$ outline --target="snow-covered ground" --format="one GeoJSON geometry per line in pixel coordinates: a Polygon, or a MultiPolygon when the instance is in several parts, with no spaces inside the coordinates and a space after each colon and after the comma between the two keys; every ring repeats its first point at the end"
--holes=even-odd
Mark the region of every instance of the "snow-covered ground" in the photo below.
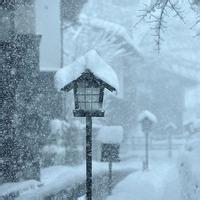
{"type": "Polygon", "coordinates": [[[164,185],[168,176],[170,171],[174,166],[172,163],[165,163],[155,162],[151,167],[149,171],[140,171],[133,173],[126,178],[116,186],[117,187],[113,190],[113,194],[109,197],[106,199],[111,200],[134,199],[139,200],[163,200],[162,196],[164,188],[164,185]]]}
{"type": "MultiPolygon", "coordinates": [[[[179,200],[199,200],[200,194],[199,188],[200,182],[199,157],[198,157],[200,150],[199,146],[200,142],[195,140],[187,141],[187,143],[181,151],[176,150],[174,153],[172,158],[167,158],[167,154],[165,151],[165,155],[160,151],[150,151],[150,167],[148,171],[143,171],[142,158],[142,151],[141,156],[136,157],[131,154],[128,158],[122,157],[122,162],[113,164],[113,172],[120,172],[130,171],[134,172],[120,182],[114,189],[111,196],[108,197],[107,200],[118,200],[129,199],[144,200],[148,199],[155,200],[179,200]],[[191,195],[190,199],[186,198],[191,195]]],[[[15,184],[5,184],[0,187],[0,194],[16,191],[20,191],[20,196],[18,200],[38,200],[50,195],[57,193],[67,188],[71,188],[77,184],[84,183],[85,179],[85,162],[81,165],[72,167],[66,166],[54,166],[46,168],[41,171],[41,182],[32,181],[15,184]]],[[[93,162],[93,175],[101,175],[108,171],[108,164],[106,163],[93,162]]]]}
{"type": "MultiPolygon", "coordinates": [[[[61,191],[62,190],[66,190],[67,188],[71,188],[74,186],[85,182],[85,164],[84,164],[77,166],[73,167],[65,166],[54,166],[47,168],[43,169],[41,173],[41,182],[43,185],[39,188],[36,189],[32,191],[25,192],[17,199],[20,200],[39,200],[50,195],[55,194],[61,191]]],[[[136,166],[130,165],[129,162],[124,162],[120,163],[117,163],[113,165],[113,171],[120,171],[122,172],[127,171],[131,171],[135,170],[136,166]]],[[[93,162],[93,176],[102,174],[108,171],[108,165],[107,163],[103,163],[93,162]]]]}
{"type": "Polygon", "coordinates": [[[107,200],[120,200],[124,199],[147,200],[196,200],[200,199],[200,178],[199,162],[200,164],[199,156],[200,148],[199,146],[200,142],[196,141],[188,144],[174,159],[152,160],[150,169],[147,171],[141,171],[135,172],[130,175],[117,185],[113,191],[112,195],[107,198],[107,200]]]}
{"type": "Polygon", "coordinates": [[[33,180],[27,180],[29,181],[25,181],[16,183],[6,183],[1,185],[0,188],[0,200],[2,196],[3,197],[4,197],[8,195],[9,194],[11,194],[15,196],[16,195],[28,192],[32,190],[34,190],[42,185],[40,182],[33,180]]]}

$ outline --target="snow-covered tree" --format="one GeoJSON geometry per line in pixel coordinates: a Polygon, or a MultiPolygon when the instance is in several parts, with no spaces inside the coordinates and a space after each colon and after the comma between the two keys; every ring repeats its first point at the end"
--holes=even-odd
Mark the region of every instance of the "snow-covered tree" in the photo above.
{"type": "Polygon", "coordinates": [[[49,124],[50,128],[50,134],[47,136],[46,143],[42,148],[43,166],[44,167],[55,165],[75,165],[80,163],[83,159],[83,139],[79,136],[81,136],[80,132],[80,123],[78,123],[78,125],[76,120],[70,120],[70,123],[65,120],[56,119],[52,119],[49,124]]]}
{"type": "Polygon", "coordinates": [[[197,200],[199,199],[200,191],[200,181],[197,174],[198,170],[197,171],[198,166],[198,162],[199,146],[197,149],[193,146],[190,151],[192,152],[188,153],[180,154],[177,166],[178,164],[178,168],[180,187],[181,199],[184,200],[197,200]]]}
{"type": "Polygon", "coordinates": [[[95,49],[106,61],[111,62],[114,58],[118,56],[127,55],[128,53],[124,47],[125,46],[125,42],[122,37],[128,37],[128,35],[125,30],[125,29],[118,25],[110,22],[99,19],[91,19],[85,16],[82,16],[79,21],[79,24],[74,25],[67,29],[64,33],[64,60],[66,65],[73,61],[77,58],[83,55],[91,49],[95,49]]]}

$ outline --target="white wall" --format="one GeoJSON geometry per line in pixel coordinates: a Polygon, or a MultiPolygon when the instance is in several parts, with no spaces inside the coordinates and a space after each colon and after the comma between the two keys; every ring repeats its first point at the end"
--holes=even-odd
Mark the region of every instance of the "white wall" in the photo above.
{"type": "Polygon", "coordinates": [[[61,52],[60,48],[61,44],[60,29],[60,10],[59,1],[61,0],[36,0],[36,33],[42,35],[42,37],[40,49],[40,69],[42,70],[49,71],[56,70],[60,68],[61,52]]]}

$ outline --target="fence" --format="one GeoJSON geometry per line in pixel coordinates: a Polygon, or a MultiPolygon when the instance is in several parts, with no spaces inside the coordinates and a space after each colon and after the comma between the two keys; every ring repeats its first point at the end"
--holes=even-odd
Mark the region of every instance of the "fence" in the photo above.
{"type": "MultiPolygon", "coordinates": [[[[183,147],[187,139],[186,137],[181,136],[177,136],[175,137],[161,137],[163,138],[155,137],[149,137],[149,150],[165,150],[172,149],[177,150],[183,147]]],[[[145,147],[145,138],[143,137],[133,137],[132,142],[132,144],[133,150],[137,150],[144,149],[145,147]]]]}

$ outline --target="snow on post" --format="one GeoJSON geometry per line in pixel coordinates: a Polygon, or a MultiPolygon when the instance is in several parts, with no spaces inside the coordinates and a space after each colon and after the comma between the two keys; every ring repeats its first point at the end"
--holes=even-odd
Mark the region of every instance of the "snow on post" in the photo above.
{"type": "Polygon", "coordinates": [[[100,56],[95,50],[91,50],[85,54],[69,65],[57,71],[56,75],[55,76],[55,85],[57,90],[59,91],[66,86],[66,85],[80,77],[84,72],[88,70],[90,71],[97,77],[105,82],[110,85],[118,91],[119,89],[119,83],[118,78],[115,72],[112,68],[112,67],[107,64],[100,56]]]}
{"type": "Polygon", "coordinates": [[[123,128],[120,126],[103,126],[99,131],[98,133],[97,140],[102,143],[107,144],[120,144],[122,142],[123,138],[123,128]]]}
{"type": "Polygon", "coordinates": [[[147,110],[146,110],[142,112],[141,113],[138,118],[138,121],[141,122],[145,119],[148,119],[154,123],[157,123],[157,119],[155,115],[149,111],[147,110]]]}
{"type": "Polygon", "coordinates": [[[169,129],[170,128],[174,130],[178,128],[177,127],[174,123],[171,122],[169,123],[165,126],[165,129],[169,129]]]}

